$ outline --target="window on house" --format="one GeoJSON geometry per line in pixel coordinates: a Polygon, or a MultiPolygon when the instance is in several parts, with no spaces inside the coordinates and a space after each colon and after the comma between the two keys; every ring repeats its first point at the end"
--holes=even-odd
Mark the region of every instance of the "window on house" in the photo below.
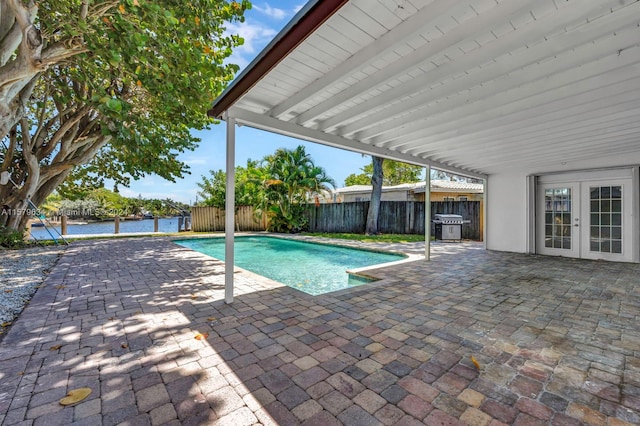
{"type": "Polygon", "coordinates": [[[468,201],[468,197],[466,196],[459,196],[458,199],[458,201],[468,201]]]}
{"type": "Polygon", "coordinates": [[[443,200],[446,201],[455,201],[455,198],[453,197],[447,197],[445,196],[443,200]]]}

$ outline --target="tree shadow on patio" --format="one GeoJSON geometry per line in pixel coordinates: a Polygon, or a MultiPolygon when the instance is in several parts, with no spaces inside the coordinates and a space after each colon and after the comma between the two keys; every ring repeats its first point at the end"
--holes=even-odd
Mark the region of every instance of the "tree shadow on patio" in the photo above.
{"type": "Polygon", "coordinates": [[[313,297],[242,272],[236,273],[236,296],[233,305],[224,304],[224,264],[161,239],[134,239],[77,243],[70,248],[0,346],[0,408],[6,424],[23,420],[86,424],[149,423],[220,424],[313,424],[391,424],[400,421],[463,422],[497,419],[504,423],[561,421],[569,423],[609,417],[634,423],[639,422],[636,392],[640,389],[640,365],[630,346],[639,336],[629,328],[631,308],[640,296],[624,279],[638,272],[636,266],[608,266],[602,275],[592,263],[486,252],[443,254],[431,263],[420,262],[375,271],[384,281],[350,290],[313,297]],[[71,388],[91,386],[93,394],[79,405],[64,408],[57,403],[71,388]],[[469,357],[473,354],[482,367],[479,372],[469,357]],[[597,288],[590,280],[595,276],[601,280],[597,288]],[[605,353],[603,345],[614,349],[605,353]]]}

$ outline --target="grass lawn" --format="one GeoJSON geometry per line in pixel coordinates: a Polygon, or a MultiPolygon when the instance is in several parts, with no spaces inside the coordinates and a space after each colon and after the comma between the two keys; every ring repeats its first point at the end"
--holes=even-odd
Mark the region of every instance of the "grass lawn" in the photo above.
{"type": "Polygon", "coordinates": [[[305,235],[330,238],[343,239],[367,242],[401,243],[414,242],[423,242],[425,239],[424,235],[408,234],[391,234],[369,235],[349,233],[302,233],[305,235]]]}

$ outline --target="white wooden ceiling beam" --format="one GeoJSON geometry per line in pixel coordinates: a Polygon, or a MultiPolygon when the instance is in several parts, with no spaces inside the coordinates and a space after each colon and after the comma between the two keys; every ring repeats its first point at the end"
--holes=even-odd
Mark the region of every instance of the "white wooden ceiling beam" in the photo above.
{"type": "MultiPolygon", "coordinates": [[[[548,136],[541,136],[537,138],[525,140],[521,139],[513,139],[504,142],[507,143],[513,142],[516,147],[509,152],[498,148],[490,148],[482,150],[475,149],[460,155],[454,156],[456,161],[462,161],[473,160],[476,156],[481,154],[498,161],[515,157],[525,160],[530,156],[534,156],[550,148],[560,145],[564,148],[574,145],[587,147],[588,143],[593,140],[601,141],[604,138],[608,138],[612,141],[617,141],[617,138],[623,137],[633,134],[639,135],[640,123],[630,123],[628,120],[622,124],[618,122],[605,125],[593,126],[583,131],[567,131],[548,136]]],[[[454,159],[443,149],[443,155],[429,155],[428,157],[435,161],[444,162],[452,162],[454,159]]]]}
{"type": "MultiPolygon", "coordinates": [[[[556,155],[544,153],[532,160],[526,162],[515,159],[509,162],[502,162],[498,164],[482,164],[483,168],[494,173],[512,170],[525,170],[529,173],[535,173],[541,170],[571,170],[579,162],[583,160],[599,160],[613,155],[622,156],[626,154],[638,154],[638,147],[632,143],[638,139],[631,139],[627,140],[624,146],[617,146],[614,151],[602,151],[597,150],[592,152],[580,153],[568,159],[556,155]]],[[[464,167],[464,163],[455,163],[455,167],[464,167]]],[[[481,161],[473,161],[474,166],[480,166],[481,161]]]]}
{"type": "MultiPolygon", "coordinates": [[[[543,19],[531,22],[515,30],[507,36],[501,37],[456,59],[441,65],[427,72],[420,78],[413,78],[407,83],[384,92],[370,101],[362,103],[321,122],[319,128],[328,131],[370,111],[372,105],[384,105],[413,95],[424,90],[426,86],[432,87],[441,81],[486,63],[507,53],[537,42],[563,28],[576,25],[590,17],[599,14],[618,1],[610,1],[604,4],[587,0],[579,0],[580,4],[571,3],[573,7],[562,6],[558,11],[543,19]]],[[[416,51],[411,55],[395,63],[302,114],[296,119],[300,123],[305,124],[332,109],[402,74],[429,59],[435,52],[427,49],[439,41],[442,45],[436,45],[440,51],[455,45],[449,42],[449,34],[453,37],[461,32],[479,32],[492,24],[487,23],[484,27],[478,28],[465,22],[458,31],[453,31],[416,51]]],[[[479,14],[477,19],[498,16],[491,13],[479,14]]],[[[589,32],[584,32],[585,41],[590,37],[589,32]]],[[[427,95],[424,99],[425,104],[432,100],[427,95]]],[[[462,40],[456,37],[456,43],[462,40]]]]}
{"type": "MultiPolygon", "coordinates": [[[[484,104],[497,94],[522,86],[530,89],[543,91],[554,84],[558,85],[575,80],[575,68],[580,67],[580,74],[588,73],[584,63],[591,63],[624,49],[640,40],[640,29],[635,25],[628,30],[594,44],[590,42],[585,45],[584,32],[563,33],[547,42],[536,45],[511,57],[507,61],[483,68],[457,80],[455,85],[442,85],[357,120],[338,129],[340,135],[347,136],[355,134],[358,139],[369,139],[385,133],[395,133],[397,129],[413,122],[463,106],[480,101],[484,104]],[[425,98],[441,101],[428,104],[425,98]],[[558,58],[544,61],[544,59],[555,56],[558,58]],[[467,89],[469,94],[459,94],[467,89]],[[405,114],[400,117],[393,118],[399,114],[405,114]]],[[[621,14],[615,16],[611,15],[595,22],[589,28],[588,35],[596,39],[634,24],[638,21],[633,14],[621,14]]],[[[597,67],[604,69],[612,67],[606,62],[599,64],[589,64],[592,73],[599,73],[597,67]]]]}
{"type": "MultiPolygon", "coordinates": [[[[499,128],[489,138],[490,142],[485,142],[471,136],[453,143],[445,140],[438,144],[432,144],[419,146],[412,149],[393,148],[406,154],[426,157],[441,156],[446,156],[451,161],[456,158],[467,156],[471,157],[484,154],[494,148],[506,151],[517,151],[521,148],[516,137],[503,136],[499,128]]],[[[591,105],[578,105],[567,109],[567,115],[562,115],[562,111],[550,112],[549,117],[560,118],[569,122],[574,121],[583,111],[587,113],[592,111],[605,110],[611,107],[620,96],[612,95],[609,99],[591,103],[591,105]]],[[[636,90],[631,92],[627,97],[627,100],[630,110],[635,110],[640,107],[640,103],[637,97],[640,92],[636,90]],[[637,98],[633,101],[629,100],[634,96],[637,98]]],[[[556,123],[554,131],[560,131],[567,130],[570,125],[558,126],[556,123]]],[[[532,133],[526,136],[535,140],[535,134],[532,133]]],[[[539,120],[538,124],[544,124],[544,120],[539,120]]],[[[540,135],[541,140],[545,135],[540,135]]],[[[553,123],[549,127],[554,127],[553,123]]]]}
{"type": "MultiPolygon", "coordinates": [[[[532,154],[508,156],[485,156],[481,161],[482,167],[488,170],[500,170],[509,165],[519,167],[531,166],[533,164],[558,163],[570,163],[583,159],[604,157],[613,154],[619,154],[623,152],[638,152],[637,142],[640,135],[640,129],[619,131],[615,145],[607,142],[611,140],[609,136],[592,137],[587,140],[580,140],[572,144],[563,145],[559,148],[555,147],[546,153],[544,147],[540,147],[532,154]]],[[[457,167],[462,167],[466,164],[478,165],[477,159],[460,159],[453,164],[457,167]]]]}
{"type": "MultiPolygon", "coordinates": [[[[601,74],[555,90],[545,92],[514,102],[498,106],[487,105],[483,110],[481,103],[465,109],[449,112],[438,117],[430,117],[420,125],[407,126],[399,132],[400,136],[390,141],[373,141],[368,143],[389,147],[393,149],[405,149],[414,147],[423,146],[431,142],[441,142],[447,139],[459,136],[472,134],[485,130],[496,129],[500,126],[527,120],[535,122],[538,116],[548,114],[554,111],[563,111],[575,105],[583,105],[595,100],[599,101],[615,94],[621,95],[630,90],[636,88],[638,83],[636,79],[640,72],[640,65],[630,65],[610,73],[601,74]]],[[[633,60],[640,60],[639,56],[633,60]]]]}
{"type": "MultiPolygon", "coordinates": [[[[419,155],[437,156],[444,151],[442,147],[454,147],[446,150],[443,160],[451,161],[459,155],[475,156],[489,151],[494,148],[504,150],[504,144],[508,143],[511,148],[516,148],[521,144],[528,144],[543,140],[558,134],[567,134],[597,130],[601,126],[622,126],[640,116],[640,91],[635,90],[634,95],[636,99],[626,102],[618,103],[605,107],[595,106],[589,111],[578,113],[571,112],[570,116],[551,114],[549,120],[541,120],[532,125],[523,125],[519,130],[516,123],[513,130],[503,131],[497,130],[483,137],[476,137],[472,136],[459,139],[454,142],[448,140],[438,144],[430,144],[427,151],[420,151],[419,155]]],[[[399,151],[411,154],[413,152],[398,149],[399,151]]]]}
{"type": "MultiPolygon", "coordinates": [[[[399,25],[386,33],[377,40],[371,43],[355,54],[308,85],[286,100],[272,108],[267,114],[274,117],[279,118],[293,110],[300,104],[353,73],[393,50],[398,45],[426,28],[428,24],[447,12],[451,13],[452,5],[450,0],[436,0],[430,5],[424,8],[399,25]]],[[[468,7],[470,1],[466,1],[455,8],[468,7]]]]}
{"type": "MultiPolygon", "coordinates": [[[[430,61],[433,56],[451,47],[503,22],[526,6],[530,4],[532,0],[513,0],[513,1],[499,3],[491,11],[478,15],[462,23],[456,31],[451,31],[417,49],[412,54],[407,55],[384,68],[370,75],[330,98],[322,102],[295,118],[298,124],[305,125],[330,110],[338,107],[377,87],[387,83],[410,70],[430,61]]],[[[465,62],[482,63],[504,51],[506,45],[514,47],[523,43],[510,37],[504,37],[477,49],[463,56],[461,61],[465,62]]],[[[430,77],[432,73],[438,76],[434,80],[451,75],[451,70],[442,72],[441,68],[450,68],[449,63],[436,68],[426,75],[430,77]]],[[[521,33],[529,33],[531,25],[526,25],[521,33]]],[[[413,79],[413,83],[418,80],[424,86],[424,79],[413,79]]],[[[544,31],[537,37],[541,37],[548,31],[544,31]]]]}
{"type": "Polygon", "coordinates": [[[529,128],[552,126],[556,120],[564,120],[572,122],[580,122],[585,115],[592,114],[605,114],[608,110],[619,111],[619,108],[629,107],[633,108],[639,102],[638,96],[640,84],[639,80],[627,80],[614,85],[603,87],[594,93],[602,96],[579,95],[550,103],[548,108],[543,104],[527,110],[510,113],[492,112],[485,115],[486,123],[475,123],[467,127],[464,117],[459,121],[460,131],[452,130],[442,133],[426,127],[420,132],[415,132],[410,135],[404,135],[396,140],[381,146],[415,155],[429,151],[433,147],[438,147],[445,145],[452,147],[451,151],[454,155],[463,150],[466,141],[482,141],[491,144],[498,144],[499,136],[515,132],[526,132],[529,128]],[[628,84],[627,90],[623,87],[628,84]]]}
{"type": "MultiPolygon", "coordinates": [[[[485,153],[490,153],[493,148],[503,150],[506,143],[512,150],[517,150],[519,145],[530,145],[550,138],[557,134],[571,135],[599,130],[599,127],[624,126],[640,114],[640,101],[636,100],[615,106],[615,111],[608,112],[609,108],[599,109],[582,114],[578,119],[571,118],[563,116],[545,123],[539,123],[532,127],[523,127],[522,131],[504,132],[498,131],[485,138],[467,138],[454,144],[446,142],[429,145],[428,150],[419,152],[420,156],[436,158],[440,161],[452,161],[456,158],[464,156],[471,158],[485,153]]],[[[401,148],[397,150],[403,152],[401,148]]]]}
{"type": "Polygon", "coordinates": [[[408,155],[387,149],[369,145],[301,126],[294,123],[287,122],[268,116],[241,109],[233,106],[229,111],[229,116],[235,119],[237,123],[279,134],[338,148],[350,150],[365,154],[378,156],[421,166],[430,166],[437,169],[451,172],[455,174],[477,178],[486,178],[486,175],[471,169],[461,169],[450,167],[446,164],[436,163],[426,159],[408,155]]]}

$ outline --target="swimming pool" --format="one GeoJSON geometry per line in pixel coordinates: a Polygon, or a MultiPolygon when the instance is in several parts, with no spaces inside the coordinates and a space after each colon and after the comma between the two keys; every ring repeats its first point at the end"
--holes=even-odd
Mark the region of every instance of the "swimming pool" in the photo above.
{"type": "MultiPolygon", "coordinates": [[[[369,281],[361,277],[348,275],[346,270],[401,260],[405,257],[399,254],[385,253],[278,238],[261,236],[235,237],[235,265],[312,295],[317,295],[359,285],[369,281]]],[[[178,244],[224,261],[225,242],[223,238],[207,238],[205,239],[191,239],[174,241],[178,244]]]]}

